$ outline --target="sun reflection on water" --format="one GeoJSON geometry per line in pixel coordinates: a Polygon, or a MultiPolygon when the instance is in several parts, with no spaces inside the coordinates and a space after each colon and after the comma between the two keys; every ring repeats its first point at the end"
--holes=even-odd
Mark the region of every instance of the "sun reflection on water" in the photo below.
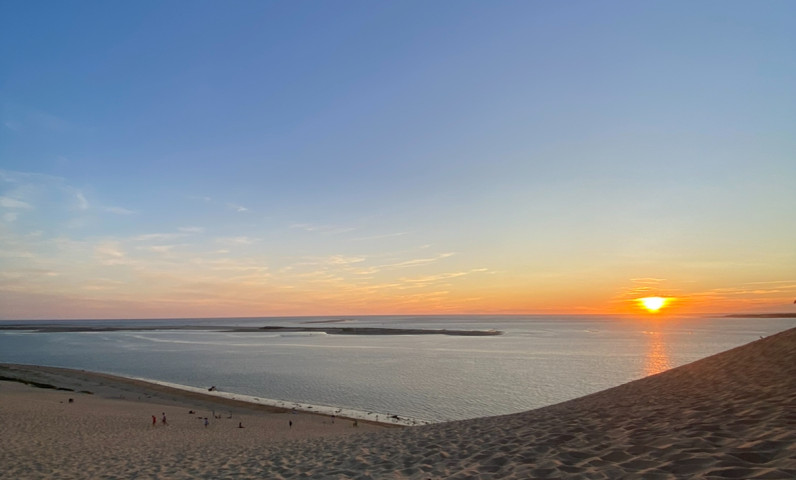
{"type": "Polygon", "coordinates": [[[669,369],[672,367],[668,353],[667,345],[663,334],[659,331],[648,331],[648,345],[645,359],[644,372],[645,376],[648,376],[660,373],[669,369]]]}

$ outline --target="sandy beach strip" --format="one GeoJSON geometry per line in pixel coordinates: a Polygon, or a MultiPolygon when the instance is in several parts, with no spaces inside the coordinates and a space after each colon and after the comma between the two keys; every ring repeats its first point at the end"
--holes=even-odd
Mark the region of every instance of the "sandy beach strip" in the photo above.
{"type": "Polygon", "coordinates": [[[407,428],[389,428],[362,423],[355,429],[350,421],[332,421],[326,416],[251,409],[243,405],[217,405],[214,398],[187,397],[134,381],[120,385],[101,382],[92,374],[60,370],[61,381],[41,366],[36,381],[59,386],[59,381],[78,390],[97,390],[92,394],[37,388],[17,382],[0,381],[0,477],[7,478],[303,478],[470,479],[528,478],[659,479],[687,478],[796,479],[796,328],[657,375],[564,403],[517,414],[407,428]],[[214,419],[205,428],[203,418],[216,404],[226,418],[214,419]],[[167,413],[168,426],[160,425],[160,413],[167,413]],[[156,414],[157,426],[151,426],[151,416],[156,414]],[[287,423],[295,418],[293,429],[287,423]]]}

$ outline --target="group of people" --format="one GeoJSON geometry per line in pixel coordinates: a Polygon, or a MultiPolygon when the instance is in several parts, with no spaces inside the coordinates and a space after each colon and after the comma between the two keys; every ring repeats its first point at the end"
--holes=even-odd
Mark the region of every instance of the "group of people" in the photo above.
{"type": "MultiPolygon", "coordinates": [[[[162,415],[161,421],[164,426],[167,425],[167,420],[165,412],[163,412],[162,415]]],[[[157,417],[154,415],[152,415],[152,425],[153,427],[156,426],[157,422],[157,417]]]]}
{"type": "MultiPolygon", "coordinates": [[[[167,420],[165,412],[163,411],[161,421],[163,426],[167,425],[167,420]]],[[[209,426],[209,417],[203,417],[205,429],[209,426]]],[[[157,424],[157,417],[154,415],[152,415],[152,425],[154,428],[157,424]]],[[[242,424],[242,422],[239,422],[238,428],[246,428],[242,424]]],[[[190,410],[188,414],[195,414],[194,410],[190,410]]],[[[292,421],[290,421],[290,426],[292,429],[292,421]]],[[[220,418],[220,416],[213,416],[216,418],[220,418]]]]}
{"type": "MultiPolygon", "coordinates": [[[[163,412],[161,418],[161,422],[164,427],[168,424],[165,412],[163,412]]],[[[203,419],[205,428],[209,427],[209,421],[208,417],[199,417],[203,419]]],[[[157,418],[155,415],[151,415],[153,427],[157,426],[157,418]]],[[[291,430],[293,426],[293,421],[289,420],[288,424],[291,430]]],[[[358,427],[358,423],[356,419],[353,422],[353,427],[358,427]]],[[[242,422],[239,422],[238,428],[245,428],[242,424],[242,422]]],[[[334,423],[335,417],[337,416],[333,415],[331,417],[331,422],[334,423]]],[[[191,414],[197,413],[192,410],[188,412],[191,414]]],[[[220,418],[220,416],[217,417],[214,415],[215,418],[220,418]]],[[[228,418],[232,418],[231,416],[228,418]]]]}

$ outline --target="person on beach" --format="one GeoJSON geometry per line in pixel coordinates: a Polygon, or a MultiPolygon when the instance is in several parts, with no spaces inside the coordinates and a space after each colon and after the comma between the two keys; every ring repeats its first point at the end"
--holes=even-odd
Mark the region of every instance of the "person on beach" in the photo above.
{"type": "Polygon", "coordinates": [[[292,428],[293,423],[291,419],[289,422],[289,428],[292,429],[292,428]]]}
{"type": "Polygon", "coordinates": [[[154,415],[152,415],[152,425],[153,427],[156,426],[157,420],[156,416],[154,415]]]}
{"type": "Polygon", "coordinates": [[[209,423],[208,418],[209,417],[204,417],[204,424],[205,428],[207,428],[209,423]]]}
{"type": "Polygon", "coordinates": [[[166,415],[164,411],[162,414],[162,423],[164,426],[167,425],[166,415]]]}
{"type": "Polygon", "coordinates": [[[238,428],[245,428],[242,424],[242,422],[239,422],[239,424],[238,428]]]}

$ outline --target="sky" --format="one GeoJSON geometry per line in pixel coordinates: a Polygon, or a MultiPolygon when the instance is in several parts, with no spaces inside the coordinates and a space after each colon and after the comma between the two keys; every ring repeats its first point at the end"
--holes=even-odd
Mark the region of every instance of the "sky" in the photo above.
{"type": "Polygon", "coordinates": [[[306,315],[437,314],[614,314],[639,312],[636,297],[669,297],[668,313],[796,312],[796,1],[399,1],[155,1],[109,2],[0,0],[0,319],[224,317],[306,315]]]}

